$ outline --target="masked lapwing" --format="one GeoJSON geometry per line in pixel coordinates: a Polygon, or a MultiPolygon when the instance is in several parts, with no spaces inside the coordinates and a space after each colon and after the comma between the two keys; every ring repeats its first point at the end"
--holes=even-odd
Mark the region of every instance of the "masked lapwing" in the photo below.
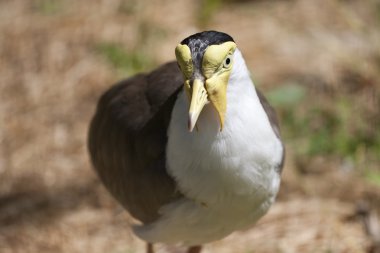
{"type": "Polygon", "coordinates": [[[147,242],[147,252],[153,252],[153,243],[180,244],[188,246],[191,253],[201,252],[201,244],[220,239],[237,230],[247,229],[266,213],[274,201],[279,189],[281,172],[284,158],[284,150],[275,113],[261,93],[255,88],[244,60],[232,37],[222,32],[207,31],[188,36],[175,49],[176,62],[167,63],[147,74],[140,74],[120,82],[102,94],[90,126],[88,144],[92,163],[101,180],[112,195],[135,218],[142,222],[132,227],[136,235],[147,242]]]}

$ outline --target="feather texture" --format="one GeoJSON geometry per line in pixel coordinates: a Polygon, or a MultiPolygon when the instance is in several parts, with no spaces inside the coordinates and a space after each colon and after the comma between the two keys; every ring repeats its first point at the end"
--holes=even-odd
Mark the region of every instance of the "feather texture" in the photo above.
{"type": "Polygon", "coordinates": [[[172,179],[166,172],[165,161],[165,151],[167,140],[166,130],[170,120],[171,111],[179,90],[182,85],[182,76],[176,63],[172,62],[161,67],[149,74],[141,74],[120,82],[104,93],[99,101],[95,115],[92,120],[89,131],[88,142],[89,151],[92,163],[100,178],[111,194],[136,218],[144,222],[150,222],[158,218],[158,209],[163,205],[172,201],[180,196],[172,179]]]}
{"type": "Polygon", "coordinates": [[[250,79],[243,59],[237,49],[235,56],[237,63],[230,78],[227,110],[226,129],[220,132],[216,112],[209,105],[202,113],[199,120],[199,132],[195,131],[192,136],[187,130],[188,101],[182,91],[183,78],[175,62],[168,63],[148,74],[142,74],[123,81],[110,88],[101,98],[89,129],[88,146],[92,163],[100,178],[111,194],[136,218],[142,221],[143,225],[134,227],[137,235],[150,242],[182,243],[193,245],[222,238],[236,229],[242,229],[252,224],[267,211],[274,200],[279,186],[279,175],[283,162],[283,152],[276,115],[261,93],[255,89],[250,79]],[[237,216],[247,216],[240,219],[233,219],[237,216]]]}

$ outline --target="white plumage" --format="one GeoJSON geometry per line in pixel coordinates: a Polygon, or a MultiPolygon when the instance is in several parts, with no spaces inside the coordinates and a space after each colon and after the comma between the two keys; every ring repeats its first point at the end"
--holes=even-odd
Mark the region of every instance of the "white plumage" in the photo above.
{"type": "Polygon", "coordinates": [[[269,208],[274,201],[279,188],[280,176],[278,169],[283,153],[283,146],[272,128],[267,115],[259,99],[240,51],[236,49],[234,53],[234,64],[229,81],[227,91],[227,109],[224,129],[220,132],[220,124],[214,109],[211,105],[206,105],[197,122],[198,131],[188,132],[183,129],[187,125],[189,102],[184,92],[180,93],[174,107],[168,131],[167,160],[166,162],[169,174],[176,180],[178,189],[186,196],[177,201],[164,206],[160,210],[161,217],[153,223],[134,227],[136,234],[143,239],[150,242],[162,242],[172,244],[197,245],[220,239],[236,230],[244,229],[252,225],[267,212],[269,208]]]}

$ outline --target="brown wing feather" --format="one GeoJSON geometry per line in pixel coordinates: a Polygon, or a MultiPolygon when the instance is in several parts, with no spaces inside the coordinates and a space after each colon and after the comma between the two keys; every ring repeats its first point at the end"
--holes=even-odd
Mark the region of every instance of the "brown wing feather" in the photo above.
{"type": "Polygon", "coordinates": [[[183,83],[182,76],[176,63],[172,62],[159,68],[148,74],[141,74],[120,82],[105,92],[99,101],[95,115],[92,120],[89,131],[88,142],[89,151],[92,163],[100,178],[112,195],[136,218],[144,222],[150,222],[158,218],[158,209],[163,205],[172,201],[180,196],[171,177],[167,173],[165,167],[165,151],[167,140],[167,130],[173,106],[178,93],[183,83]]]}
{"type": "MultiPolygon", "coordinates": [[[[272,106],[269,103],[263,94],[256,88],[257,93],[260,101],[267,115],[270,122],[272,128],[275,133],[280,140],[281,140],[280,130],[279,123],[276,113],[272,106]]],[[[281,162],[278,167],[279,172],[281,173],[284,165],[285,153],[285,147],[283,153],[281,162]]]]}

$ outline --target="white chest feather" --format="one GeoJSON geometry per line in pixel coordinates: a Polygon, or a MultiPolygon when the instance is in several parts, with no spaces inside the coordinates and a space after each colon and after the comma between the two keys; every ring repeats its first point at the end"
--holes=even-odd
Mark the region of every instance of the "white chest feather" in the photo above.
{"type": "Polygon", "coordinates": [[[219,132],[219,124],[216,113],[211,105],[205,108],[197,122],[198,130],[191,133],[183,129],[187,121],[186,99],[180,99],[173,112],[167,151],[167,166],[171,175],[177,180],[180,190],[190,198],[211,205],[219,203],[226,204],[225,202],[248,198],[265,197],[276,194],[278,185],[278,177],[275,167],[281,162],[282,147],[280,142],[273,131],[259,101],[254,99],[247,93],[237,101],[236,106],[228,106],[224,130],[219,132]]]}
{"type": "MultiPolygon", "coordinates": [[[[219,123],[215,109],[210,104],[205,107],[200,116],[197,125],[199,129],[192,132],[185,131],[188,118],[188,101],[184,94],[180,94],[175,105],[168,134],[167,161],[169,172],[178,182],[180,190],[190,198],[209,204],[223,202],[230,197],[238,201],[239,197],[255,198],[255,194],[276,195],[278,188],[278,176],[275,167],[279,165],[282,155],[282,145],[272,129],[268,118],[259,100],[254,87],[247,73],[243,60],[236,59],[236,63],[243,62],[239,65],[234,66],[235,70],[231,76],[227,92],[227,109],[224,129],[219,132],[219,123]]],[[[239,53],[234,57],[240,57],[239,53]]]]}
{"type": "MultiPolygon", "coordinates": [[[[269,209],[278,191],[280,179],[277,168],[282,158],[283,149],[280,141],[272,129],[267,116],[258,98],[254,87],[248,75],[243,73],[247,73],[243,59],[238,59],[234,62],[242,61],[240,65],[234,66],[234,71],[231,75],[227,93],[227,108],[224,129],[219,132],[219,123],[216,112],[210,103],[203,110],[198,120],[197,129],[190,133],[186,129],[188,118],[188,101],[184,94],[180,94],[174,107],[168,134],[167,159],[167,167],[169,172],[177,182],[179,190],[184,194],[186,198],[166,206],[162,210],[163,218],[150,226],[135,229],[138,235],[149,241],[159,241],[169,243],[197,244],[221,238],[238,229],[242,229],[253,224],[269,209]]],[[[241,57],[238,51],[234,57],[241,57]]]]}

